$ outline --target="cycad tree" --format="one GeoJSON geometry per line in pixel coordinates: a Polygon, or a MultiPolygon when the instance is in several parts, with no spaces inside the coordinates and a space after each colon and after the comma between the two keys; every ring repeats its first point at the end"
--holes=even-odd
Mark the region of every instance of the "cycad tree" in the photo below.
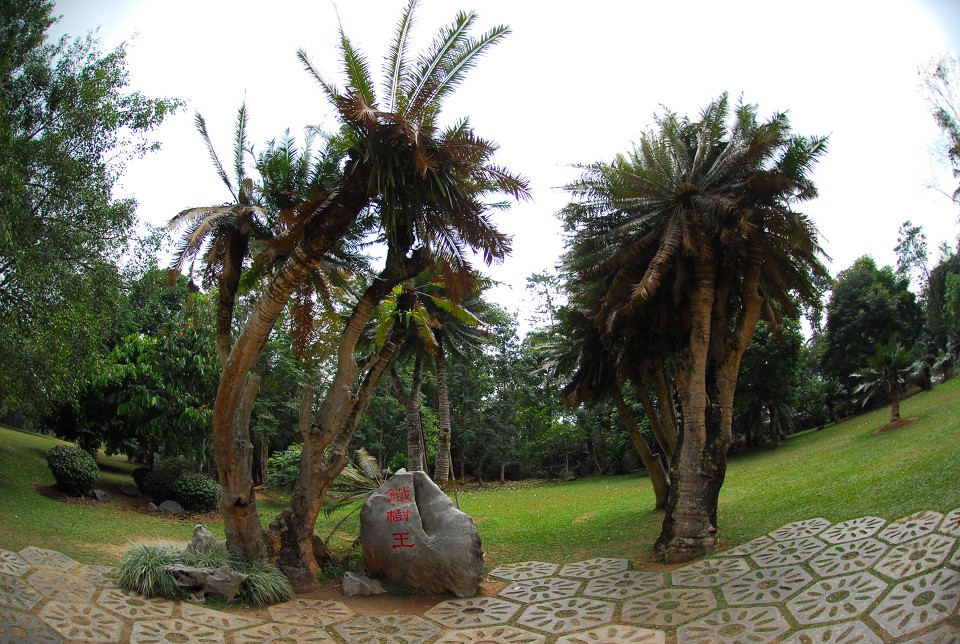
{"type": "Polygon", "coordinates": [[[914,351],[900,343],[898,335],[894,334],[886,343],[876,343],[874,355],[868,358],[866,367],[854,375],[860,382],[854,393],[861,396],[864,406],[878,398],[891,403],[890,416],[890,424],[900,420],[900,404],[903,387],[911,374],[915,369],[916,356],[914,351]]]}
{"type": "MultiPolygon", "coordinates": [[[[335,186],[296,208],[297,228],[294,245],[272,272],[249,318],[233,346],[219,386],[213,422],[227,540],[230,547],[251,556],[273,556],[298,590],[316,587],[317,566],[313,528],[327,490],[348,461],[346,447],[375,386],[395,356],[402,339],[402,329],[392,332],[377,353],[358,358],[354,350],[378,304],[393,288],[433,264],[451,274],[468,267],[471,250],[488,262],[502,259],[509,250],[509,239],[491,223],[489,198],[526,197],[526,181],[491,162],[497,146],[475,135],[466,119],[444,128],[439,121],[443,103],[484,53],[508,33],[507,27],[496,27],[476,39],[469,34],[477,19],[473,13],[460,13],[416,59],[409,53],[409,38],[416,2],[406,6],[389,49],[382,94],[378,98],[368,63],[342,31],[339,44],[347,84],[341,89],[313,67],[302,50],[298,56],[316,79],[342,125],[336,137],[342,175],[335,186]],[[300,474],[287,507],[271,524],[269,540],[261,527],[252,482],[241,463],[250,457],[243,419],[249,416],[252,400],[245,383],[274,325],[292,295],[306,282],[323,258],[368,213],[387,246],[384,267],[355,302],[338,343],[336,371],[315,413],[306,424],[300,474]]],[[[412,298],[404,297],[400,307],[412,305],[412,298]]]]}
{"type": "Polygon", "coordinates": [[[634,149],[611,162],[586,165],[582,179],[568,187],[575,201],[563,213],[570,236],[570,253],[577,257],[581,278],[597,288],[593,321],[605,335],[628,338],[640,332],[658,336],[657,353],[674,363],[673,374],[682,412],[678,449],[670,471],[671,487],[664,524],[655,549],[676,561],[688,560],[712,549],[717,543],[717,500],[725,473],[726,454],[732,438],[733,399],[740,361],[761,315],[776,323],[780,312],[795,313],[797,299],[813,302],[818,297],[816,276],[826,274],[815,228],[810,220],[791,207],[817,194],[808,173],[825,149],[825,139],[794,136],[785,113],[761,122],[754,106],[739,104],[732,112],[726,95],[710,103],[696,120],[663,112],[634,149]]]}

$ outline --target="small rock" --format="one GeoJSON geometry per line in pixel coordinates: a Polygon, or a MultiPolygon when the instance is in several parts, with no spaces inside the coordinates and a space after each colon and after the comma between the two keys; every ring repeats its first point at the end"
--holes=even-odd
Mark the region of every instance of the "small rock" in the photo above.
{"type": "Polygon", "coordinates": [[[568,470],[562,475],[562,479],[565,481],[572,481],[576,479],[576,475],[572,472],[568,470]]]}
{"type": "Polygon", "coordinates": [[[111,495],[105,491],[98,489],[94,489],[92,492],[93,498],[99,502],[106,502],[111,499],[111,495]]]}
{"type": "Polygon", "coordinates": [[[225,549],[225,542],[216,539],[212,533],[207,530],[204,526],[197,524],[194,529],[193,536],[187,546],[187,550],[198,553],[205,553],[215,549],[225,549]]]}
{"type": "Polygon", "coordinates": [[[159,506],[159,510],[165,512],[174,514],[178,514],[184,510],[181,505],[175,501],[168,500],[163,502],[159,506]]]}
{"type": "Polygon", "coordinates": [[[367,597],[378,594],[383,594],[386,592],[379,581],[373,580],[365,576],[357,575],[350,572],[346,572],[342,581],[341,588],[342,595],[351,596],[358,596],[367,597]]]}
{"type": "Polygon", "coordinates": [[[125,483],[120,486],[120,490],[124,495],[131,496],[139,496],[140,494],[139,490],[135,484],[131,483],[125,483]]]}
{"type": "Polygon", "coordinates": [[[155,503],[151,502],[149,502],[146,507],[148,512],[159,512],[159,508],[155,503]]]}

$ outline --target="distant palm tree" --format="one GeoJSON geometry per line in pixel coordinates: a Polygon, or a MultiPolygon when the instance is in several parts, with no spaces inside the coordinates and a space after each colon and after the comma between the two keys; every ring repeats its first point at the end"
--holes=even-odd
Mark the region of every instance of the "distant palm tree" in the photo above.
{"type": "Polygon", "coordinates": [[[874,355],[867,360],[866,367],[854,376],[861,381],[854,393],[860,395],[864,406],[878,397],[891,402],[890,424],[900,420],[900,404],[902,389],[908,379],[917,369],[915,352],[899,343],[899,337],[895,334],[885,343],[877,343],[874,355]]]}

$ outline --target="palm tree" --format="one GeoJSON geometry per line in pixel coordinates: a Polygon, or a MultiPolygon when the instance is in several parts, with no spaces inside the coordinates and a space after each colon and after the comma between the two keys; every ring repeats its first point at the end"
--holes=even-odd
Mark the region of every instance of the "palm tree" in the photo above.
{"type": "MultiPolygon", "coordinates": [[[[296,232],[293,243],[269,277],[247,323],[234,344],[222,376],[214,412],[214,434],[228,546],[251,557],[273,556],[299,591],[316,587],[317,558],[324,555],[322,544],[314,540],[314,525],[327,490],[348,461],[346,449],[374,388],[395,357],[404,331],[396,324],[381,349],[358,359],[356,347],[379,302],[395,287],[432,265],[451,276],[468,267],[474,250],[487,262],[501,260],[509,251],[509,239],[491,223],[489,198],[504,195],[519,199],[528,196],[526,181],[491,162],[497,146],[475,135],[466,119],[444,129],[438,125],[443,103],[485,52],[509,33],[507,27],[496,27],[476,39],[469,34],[476,15],[463,13],[437,35],[425,52],[414,60],[407,44],[416,4],[413,0],[404,10],[388,55],[382,101],[377,97],[366,60],[341,31],[340,46],[347,83],[342,90],[316,71],[302,50],[298,57],[319,83],[342,125],[334,140],[342,175],[334,186],[296,207],[296,232]],[[384,267],[354,303],[338,343],[336,370],[316,413],[305,424],[301,471],[287,507],[271,524],[269,540],[260,525],[253,486],[239,462],[248,457],[242,447],[248,442],[242,420],[249,413],[244,384],[277,320],[292,295],[309,280],[317,265],[360,221],[381,234],[387,246],[384,267]]],[[[413,296],[401,298],[400,307],[412,306],[413,296]]],[[[309,418],[311,406],[304,400],[303,415],[309,418]]]]}
{"type": "Polygon", "coordinates": [[[877,343],[875,353],[867,361],[866,368],[853,375],[861,381],[854,393],[860,395],[864,406],[877,397],[891,401],[890,424],[900,421],[900,403],[902,389],[908,379],[916,370],[916,357],[914,351],[902,345],[896,333],[885,343],[877,343]]]}
{"type": "Polygon", "coordinates": [[[630,337],[645,329],[662,335],[657,350],[661,358],[671,360],[682,413],[679,447],[670,469],[671,486],[666,515],[656,549],[676,561],[689,560],[713,548],[717,542],[716,505],[725,472],[726,453],[732,439],[733,398],[740,361],[760,316],[776,324],[781,313],[796,314],[796,299],[809,303],[817,298],[816,278],[826,274],[814,224],[790,205],[817,195],[808,173],[825,149],[825,139],[793,136],[785,113],[760,123],[754,106],[739,104],[731,114],[726,94],[709,104],[696,121],[667,112],[656,117],[655,128],[645,133],[637,147],[608,164],[585,165],[582,179],[567,187],[576,200],[562,212],[570,238],[570,249],[584,278],[599,289],[592,318],[600,330],[615,337],[630,337]]]}

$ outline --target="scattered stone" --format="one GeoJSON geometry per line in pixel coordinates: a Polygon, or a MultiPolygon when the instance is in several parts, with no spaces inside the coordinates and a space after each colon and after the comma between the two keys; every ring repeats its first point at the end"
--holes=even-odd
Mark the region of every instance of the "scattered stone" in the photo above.
{"type": "Polygon", "coordinates": [[[161,511],[170,513],[174,514],[178,514],[184,510],[181,505],[175,501],[169,500],[161,503],[158,509],[161,511]]]}
{"type": "Polygon", "coordinates": [[[107,502],[111,500],[111,495],[105,491],[98,489],[93,489],[92,494],[94,499],[99,502],[107,502]]]}
{"type": "Polygon", "coordinates": [[[156,504],[152,502],[148,502],[147,506],[147,511],[152,512],[159,512],[159,508],[156,504]]]}
{"type": "Polygon", "coordinates": [[[347,596],[353,596],[370,597],[371,595],[382,594],[386,592],[379,581],[373,580],[365,576],[355,574],[350,572],[346,572],[342,581],[341,588],[341,593],[347,596]]]}
{"type": "Polygon", "coordinates": [[[563,481],[567,482],[572,481],[576,479],[576,475],[571,471],[568,470],[563,473],[562,477],[563,481]]]}
{"type": "Polygon", "coordinates": [[[239,573],[226,566],[222,566],[216,569],[191,567],[179,565],[172,565],[165,568],[174,575],[179,585],[189,590],[195,591],[195,598],[214,598],[229,602],[233,600],[238,590],[247,579],[248,575],[239,573]]]}
{"type": "Polygon", "coordinates": [[[125,483],[120,486],[120,490],[124,495],[131,496],[139,496],[140,494],[139,490],[135,484],[131,483],[125,483]]]}
{"type": "Polygon", "coordinates": [[[397,584],[434,593],[450,592],[461,598],[473,597],[477,593],[484,568],[480,537],[470,516],[460,511],[444,493],[423,471],[409,472],[401,469],[368,499],[361,512],[361,529],[364,557],[369,570],[397,584]]]}
{"type": "Polygon", "coordinates": [[[194,528],[193,537],[187,545],[187,550],[198,553],[205,553],[211,550],[220,550],[226,547],[225,541],[218,540],[211,532],[198,523],[194,528]]]}

